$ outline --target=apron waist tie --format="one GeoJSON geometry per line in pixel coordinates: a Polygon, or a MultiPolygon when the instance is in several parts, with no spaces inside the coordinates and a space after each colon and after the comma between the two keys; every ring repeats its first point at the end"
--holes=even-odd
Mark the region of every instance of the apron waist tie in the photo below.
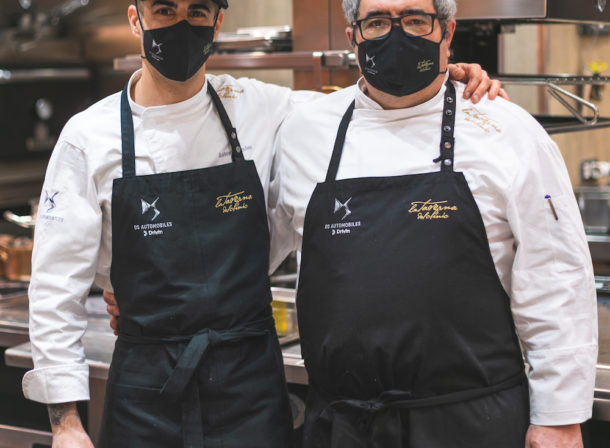
{"type": "Polygon", "coordinates": [[[187,346],[179,358],[174,369],[159,393],[173,401],[177,401],[182,398],[182,425],[184,448],[204,448],[204,437],[202,423],[201,404],[199,398],[199,387],[194,375],[204,360],[209,348],[227,343],[240,341],[270,334],[270,329],[274,324],[272,316],[240,326],[225,330],[218,330],[204,329],[191,336],[169,336],[165,337],[143,336],[138,336],[120,333],[119,337],[127,342],[138,344],[160,344],[189,342],[187,346]]]}
{"type": "Polygon", "coordinates": [[[507,380],[492,386],[461,391],[432,397],[413,399],[410,392],[397,390],[384,391],[378,398],[369,400],[342,399],[329,402],[318,418],[329,423],[331,427],[331,448],[382,448],[402,446],[402,436],[400,410],[438,406],[467,401],[486,396],[511,388],[523,383],[526,379],[525,372],[521,372],[507,380]],[[358,419],[350,418],[349,411],[360,412],[358,419]]]}

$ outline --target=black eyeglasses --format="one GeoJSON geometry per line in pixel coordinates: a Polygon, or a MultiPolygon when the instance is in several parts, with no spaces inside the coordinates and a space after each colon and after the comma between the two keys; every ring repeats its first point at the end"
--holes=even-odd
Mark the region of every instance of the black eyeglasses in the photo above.
{"type": "Polygon", "coordinates": [[[383,39],[389,35],[394,25],[400,23],[404,32],[417,37],[425,36],[431,34],[434,30],[434,24],[437,14],[425,13],[408,13],[397,17],[375,16],[355,21],[351,26],[359,28],[361,35],[365,40],[376,40],[383,39]]]}

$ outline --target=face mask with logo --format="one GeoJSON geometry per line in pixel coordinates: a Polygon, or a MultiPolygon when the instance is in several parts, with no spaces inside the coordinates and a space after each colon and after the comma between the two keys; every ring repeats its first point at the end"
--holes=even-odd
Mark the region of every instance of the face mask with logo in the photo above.
{"type": "Polygon", "coordinates": [[[382,40],[366,40],[358,44],[358,56],[361,69],[364,77],[372,86],[381,91],[397,97],[409,95],[422,90],[434,82],[439,74],[446,72],[439,72],[440,44],[421,37],[408,36],[399,26],[393,26],[388,37],[382,40]]]}
{"type": "Polygon", "coordinates": [[[193,77],[205,63],[212,52],[215,26],[193,26],[186,19],[176,24],[168,27],[146,30],[145,31],[142,24],[143,36],[144,57],[162,75],[171,80],[183,82],[193,77]]]}

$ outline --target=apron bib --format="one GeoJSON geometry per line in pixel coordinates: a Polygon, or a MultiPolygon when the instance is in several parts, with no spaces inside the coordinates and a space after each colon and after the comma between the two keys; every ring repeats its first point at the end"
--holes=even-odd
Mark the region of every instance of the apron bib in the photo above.
{"type": "Polygon", "coordinates": [[[523,448],[529,418],[527,388],[522,357],[510,310],[510,301],[497,275],[482,218],[463,173],[453,171],[455,110],[455,87],[447,82],[442,128],[440,171],[414,175],[336,180],[346,134],[356,102],[351,105],[341,123],[325,182],[317,185],[307,207],[297,302],[302,349],[311,385],[305,425],[304,447],[417,448],[523,448]]]}
{"type": "Polygon", "coordinates": [[[271,296],[268,275],[269,236],[264,195],[254,162],[244,160],[236,132],[218,96],[208,81],[208,90],[227,134],[232,150],[232,163],[208,168],[136,177],[133,121],[126,87],[122,94],[121,111],[123,154],[123,178],[114,179],[112,201],[113,247],[111,278],[120,310],[119,331],[109,375],[100,443],[101,447],[162,447],[285,448],[290,445],[292,425],[281,355],[270,307],[271,296]]]}

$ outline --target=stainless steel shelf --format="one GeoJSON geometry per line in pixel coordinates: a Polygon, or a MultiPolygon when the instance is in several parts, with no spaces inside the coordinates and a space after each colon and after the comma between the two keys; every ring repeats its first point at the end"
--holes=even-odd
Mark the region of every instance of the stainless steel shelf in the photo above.
{"type": "MultiPolygon", "coordinates": [[[[293,69],[314,71],[318,65],[324,69],[349,69],[356,66],[354,55],[349,51],[331,51],[317,52],[305,51],[268,53],[262,52],[219,54],[212,55],[207,63],[207,69],[212,70],[251,69],[293,69]]],[[[140,68],[142,59],[140,55],[131,55],[114,60],[114,69],[118,71],[131,72],[140,68]]]]}

